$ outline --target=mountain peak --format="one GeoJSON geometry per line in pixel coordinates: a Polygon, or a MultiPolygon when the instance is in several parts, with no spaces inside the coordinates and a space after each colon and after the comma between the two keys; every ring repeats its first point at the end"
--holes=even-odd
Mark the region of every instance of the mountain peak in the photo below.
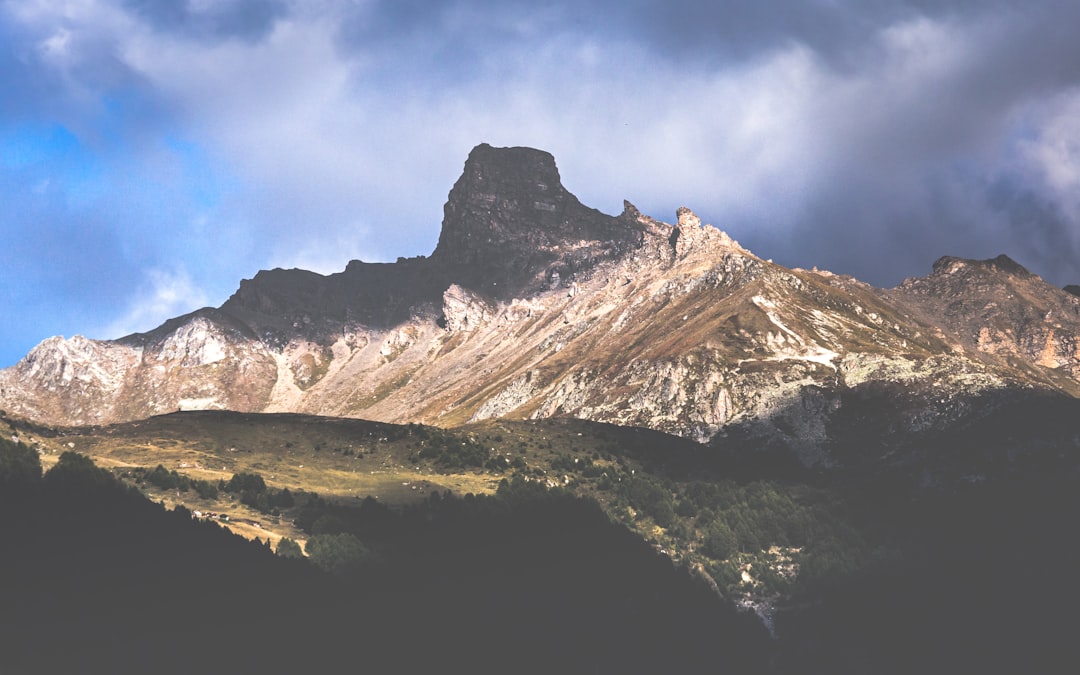
{"type": "Polygon", "coordinates": [[[484,262],[485,255],[521,238],[542,237],[544,232],[559,226],[566,209],[581,205],[563,187],[553,156],[547,152],[525,147],[497,148],[482,143],[470,152],[461,176],[452,188],[444,208],[444,218],[439,242],[431,258],[450,262],[470,264],[484,262]]]}
{"type": "Polygon", "coordinates": [[[583,242],[630,242],[638,234],[618,219],[582,205],[563,185],[553,156],[547,152],[525,147],[498,148],[482,143],[470,152],[462,174],[449,193],[439,242],[431,257],[436,263],[448,267],[457,281],[485,292],[498,292],[500,284],[514,286],[527,285],[533,276],[558,259],[570,248],[580,248],[583,242]]]}
{"type": "Polygon", "coordinates": [[[994,272],[1002,272],[1017,277],[1026,278],[1034,276],[1031,272],[1005,254],[1001,254],[996,257],[983,260],[968,259],[951,256],[944,256],[935,261],[932,269],[934,275],[945,275],[952,274],[965,269],[973,269],[994,272]]]}

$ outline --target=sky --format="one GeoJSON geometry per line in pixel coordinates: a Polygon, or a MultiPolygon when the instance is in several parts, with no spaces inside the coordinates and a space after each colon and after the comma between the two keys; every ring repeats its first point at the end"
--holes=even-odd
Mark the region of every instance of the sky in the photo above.
{"type": "Polygon", "coordinates": [[[620,0],[0,0],[0,368],[13,364],[41,340],[53,335],[111,338],[152,329],[168,318],[221,302],[260,269],[297,267],[333,274],[353,259],[380,261],[431,253],[437,243],[443,204],[473,145],[538,147],[554,154],[565,186],[587,205],[618,215],[626,198],[644,213],[671,223],[683,204],[761,256],[789,266],[817,266],[889,288],[909,276],[924,275],[942,254],[982,259],[1005,253],[1055,285],[1080,283],[1080,5],[1072,0],[734,0],[728,2],[620,0]]]}

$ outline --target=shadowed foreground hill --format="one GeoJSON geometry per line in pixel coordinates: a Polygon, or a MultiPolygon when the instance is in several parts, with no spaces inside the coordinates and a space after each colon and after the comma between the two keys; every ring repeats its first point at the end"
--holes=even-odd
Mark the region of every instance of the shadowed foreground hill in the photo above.
{"type": "MultiPolygon", "coordinates": [[[[735,517],[765,544],[784,503],[806,517],[803,563],[800,580],[776,607],[774,641],[752,615],[738,613],[628,530],[609,521],[595,503],[512,476],[493,497],[433,495],[393,511],[373,499],[320,502],[317,509],[296,514],[314,561],[335,572],[325,574],[306,562],[275,557],[262,544],[245,542],[208,523],[194,522],[182,508],[170,512],[126,489],[79,454],[68,453],[42,478],[36,451],[0,439],[0,673],[212,672],[421,672],[442,667],[477,672],[1068,673],[1080,654],[1071,632],[1080,598],[1080,542],[1075,535],[1075,514],[1080,513],[1080,477],[1066,445],[1052,444],[1011,469],[937,487],[914,485],[904,476],[812,472],[756,465],[750,479],[728,478],[712,484],[691,470],[677,508],[683,514],[701,494],[713,493],[717,517],[735,517]],[[741,494],[749,499],[745,513],[720,505],[741,494]]],[[[685,475],[696,457],[653,468],[685,475]]]]}
{"type": "Polygon", "coordinates": [[[23,447],[4,441],[0,451],[0,531],[5,551],[0,561],[0,671],[24,673],[221,672],[421,672],[438,667],[486,672],[686,672],[705,667],[714,672],[760,671],[768,647],[764,632],[750,617],[737,613],[629,532],[609,522],[595,505],[562,494],[520,492],[498,498],[435,499],[401,516],[386,512],[390,529],[372,536],[379,555],[335,576],[320,572],[306,562],[275,557],[263,546],[236,538],[212,524],[194,522],[184,510],[166,511],[129,490],[81,456],[69,452],[44,478],[23,447]]]}

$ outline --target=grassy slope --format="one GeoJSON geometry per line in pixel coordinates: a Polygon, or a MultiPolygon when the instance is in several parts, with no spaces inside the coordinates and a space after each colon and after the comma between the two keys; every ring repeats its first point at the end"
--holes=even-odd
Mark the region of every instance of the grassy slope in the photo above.
{"type": "MultiPolygon", "coordinates": [[[[22,430],[23,437],[43,444],[46,463],[64,449],[74,449],[129,480],[135,467],[151,469],[159,464],[195,480],[226,481],[237,472],[258,473],[271,488],[311,491],[332,502],[349,505],[371,495],[387,506],[398,507],[424,500],[434,492],[492,494],[501,480],[517,475],[553,487],[563,487],[600,503],[613,520],[623,523],[676,561],[710,572],[730,594],[752,599],[771,597],[791,583],[767,569],[774,565],[778,545],[786,552],[803,542],[783,536],[753,537],[722,556],[705,546],[713,521],[725,517],[743,522],[743,530],[759,526],[747,512],[751,507],[741,486],[751,480],[698,444],[658,432],[568,419],[529,421],[490,420],[450,430],[288,414],[250,414],[208,411],[175,413],[133,423],[91,428],[22,430]],[[487,467],[451,467],[418,453],[435,446],[480,448],[488,457],[487,467]],[[721,492],[698,489],[694,501],[684,496],[692,486],[720,482],[721,492]],[[756,566],[748,582],[740,572],[756,566]],[[721,495],[739,494],[720,504],[721,495]]],[[[243,536],[277,543],[284,536],[304,543],[308,535],[294,523],[296,513],[264,514],[240,503],[238,495],[222,492],[216,499],[202,499],[193,491],[163,490],[143,481],[137,486],[156,501],[229,516],[228,528],[243,536]]],[[[780,486],[783,503],[776,531],[796,529],[791,518],[800,518],[801,526],[834,535],[836,513],[827,506],[831,499],[824,491],[805,486],[780,486]],[[822,521],[806,526],[807,518],[822,521]]],[[[764,491],[776,498],[775,487],[769,483],[764,491]]],[[[850,548],[863,542],[843,543],[850,548]]]]}

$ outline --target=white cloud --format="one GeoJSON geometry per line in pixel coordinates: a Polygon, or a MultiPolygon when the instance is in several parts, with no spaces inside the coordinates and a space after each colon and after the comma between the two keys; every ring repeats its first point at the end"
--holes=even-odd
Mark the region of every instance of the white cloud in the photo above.
{"type": "Polygon", "coordinates": [[[207,296],[194,282],[185,269],[179,267],[174,269],[151,269],[146,272],[144,282],[134,293],[120,317],[108,324],[100,333],[110,339],[121,337],[135,332],[145,332],[151,330],[170,318],[191,312],[207,305],[207,296]]]}
{"type": "Polygon", "coordinates": [[[268,267],[297,268],[325,275],[341,272],[349,260],[361,260],[365,262],[381,262],[381,257],[365,250],[360,243],[365,237],[365,228],[358,226],[353,230],[332,234],[326,237],[313,238],[296,248],[279,248],[271,256],[268,267]]]}

